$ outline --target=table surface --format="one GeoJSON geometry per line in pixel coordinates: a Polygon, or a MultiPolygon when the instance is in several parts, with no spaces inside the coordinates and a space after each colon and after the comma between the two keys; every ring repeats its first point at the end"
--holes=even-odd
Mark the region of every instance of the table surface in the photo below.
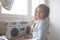
{"type": "Polygon", "coordinates": [[[21,37],[13,40],[32,40],[32,37],[30,36],[31,37],[25,36],[23,37],[21,37]]]}

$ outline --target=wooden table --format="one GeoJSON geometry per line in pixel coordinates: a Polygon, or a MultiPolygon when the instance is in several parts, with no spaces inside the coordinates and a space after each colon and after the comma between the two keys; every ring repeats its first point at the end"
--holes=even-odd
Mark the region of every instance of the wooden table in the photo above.
{"type": "Polygon", "coordinates": [[[13,40],[32,40],[32,36],[31,38],[25,37],[21,37],[13,40]]]}

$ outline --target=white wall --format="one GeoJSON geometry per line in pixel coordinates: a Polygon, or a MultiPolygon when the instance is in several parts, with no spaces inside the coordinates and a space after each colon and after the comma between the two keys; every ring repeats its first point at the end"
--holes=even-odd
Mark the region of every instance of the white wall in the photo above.
{"type": "Polygon", "coordinates": [[[52,25],[50,25],[50,29],[49,40],[60,40],[60,0],[48,0],[48,1],[50,8],[50,20],[52,25]]]}

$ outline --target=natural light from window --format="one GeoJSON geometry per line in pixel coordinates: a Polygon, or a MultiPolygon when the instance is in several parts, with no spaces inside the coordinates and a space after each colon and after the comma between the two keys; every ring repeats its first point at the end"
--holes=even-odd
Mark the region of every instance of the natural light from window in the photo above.
{"type": "Polygon", "coordinates": [[[27,0],[14,0],[14,2],[13,6],[10,11],[6,10],[7,9],[2,8],[2,13],[5,14],[11,14],[22,15],[27,15],[27,0]]]}
{"type": "MultiPolygon", "coordinates": [[[[29,8],[28,7],[30,6],[26,5],[31,3],[27,1],[29,0],[14,0],[14,3],[10,11],[7,10],[2,7],[2,13],[5,14],[10,14],[23,15],[28,15],[29,13],[28,11],[27,13],[28,9],[30,11],[29,8]]],[[[44,4],[45,2],[45,0],[31,0],[32,2],[31,1],[32,9],[31,7],[32,11],[31,13],[32,15],[33,16],[34,16],[35,8],[40,4],[44,4]]]]}

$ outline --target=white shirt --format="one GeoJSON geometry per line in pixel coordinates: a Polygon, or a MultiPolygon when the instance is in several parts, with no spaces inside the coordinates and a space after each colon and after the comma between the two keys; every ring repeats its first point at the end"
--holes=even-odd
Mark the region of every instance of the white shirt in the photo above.
{"type": "Polygon", "coordinates": [[[34,28],[33,29],[33,40],[47,40],[47,34],[46,36],[48,29],[48,23],[49,25],[48,20],[47,18],[43,20],[40,20],[36,21],[36,24],[34,28]]]}
{"type": "Polygon", "coordinates": [[[0,36],[0,40],[8,40],[4,35],[2,36],[0,36]]]}

